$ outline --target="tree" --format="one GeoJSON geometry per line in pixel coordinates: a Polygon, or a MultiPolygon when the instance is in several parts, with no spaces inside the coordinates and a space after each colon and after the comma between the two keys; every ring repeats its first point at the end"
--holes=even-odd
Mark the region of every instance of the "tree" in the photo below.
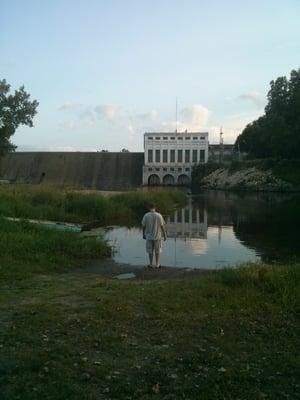
{"type": "Polygon", "coordinates": [[[21,125],[33,126],[33,117],[37,112],[36,110],[39,103],[35,100],[30,101],[30,95],[25,90],[23,85],[11,95],[10,90],[10,86],[5,79],[0,80],[0,155],[10,151],[14,151],[16,147],[15,145],[11,143],[10,139],[14,134],[17,128],[21,125]]]}
{"type": "Polygon", "coordinates": [[[120,151],[123,153],[129,153],[129,150],[125,148],[124,148],[120,151]]]}
{"type": "Polygon", "coordinates": [[[250,158],[265,158],[269,157],[280,158],[300,158],[300,69],[291,71],[289,80],[285,77],[280,77],[275,80],[270,82],[270,89],[267,96],[268,102],[265,108],[265,114],[246,126],[242,133],[238,136],[235,146],[244,152],[247,152],[250,158]]]}

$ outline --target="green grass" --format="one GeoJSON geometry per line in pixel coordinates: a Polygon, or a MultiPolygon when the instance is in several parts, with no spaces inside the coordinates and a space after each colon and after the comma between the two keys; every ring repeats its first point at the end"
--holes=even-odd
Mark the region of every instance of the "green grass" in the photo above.
{"type": "MultiPolygon", "coordinates": [[[[299,374],[299,293],[300,264],[284,265],[248,265],[243,268],[220,271],[192,280],[154,281],[116,281],[103,278],[99,275],[76,272],[76,266],[82,265],[92,258],[101,258],[111,251],[104,242],[82,237],[75,233],[56,231],[35,226],[24,222],[14,223],[0,218],[0,399],[36,400],[45,399],[63,400],[156,399],[160,400],[185,399],[218,400],[295,399],[300,397],[299,374]]],[[[50,189],[25,187],[0,188],[0,214],[23,217],[57,219],[77,222],[97,220],[107,223],[107,213],[112,220],[123,215],[124,220],[138,221],[147,201],[156,201],[163,212],[184,201],[184,196],[176,194],[155,194],[141,193],[127,193],[107,199],[97,195],[87,195],[50,189]]]]}
{"type": "Polygon", "coordinates": [[[95,240],[95,238],[83,238],[76,233],[70,232],[63,232],[35,226],[35,225],[23,222],[19,223],[11,222],[0,218],[0,279],[8,279],[13,280],[20,279],[38,272],[65,271],[78,265],[84,260],[95,258],[99,258],[110,255],[110,249],[104,240],[95,240]]]}
{"type": "Polygon", "coordinates": [[[128,225],[137,223],[145,211],[147,203],[152,202],[156,203],[161,212],[168,213],[177,205],[181,205],[185,203],[185,194],[182,192],[171,191],[167,192],[129,192],[122,194],[118,194],[107,197],[102,196],[97,193],[87,193],[64,190],[59,188],[43,186],[23,185],[6,185],[0,187],[0,216],[6,216],[24,218],[32,218],[71,222],[86,223],[96,221],[100,224],[117,224],[128,225]]]}
{"type": "Polygon", "coordinates": [[[1,323],[0,328],[0,372],[1,400],[68,399],[78,400],[119,399],[244,399],[289,399],[293,400],[300,397],[299,376],[299,277],[300,265],[288,266],[255,266],[234,270],[221,271],[200,279],[181,281],[151,281],[121,282],[101,279],[101,276],[76,273],[35,275],[12,286],[2,283],[0,294],[1,323]]]}

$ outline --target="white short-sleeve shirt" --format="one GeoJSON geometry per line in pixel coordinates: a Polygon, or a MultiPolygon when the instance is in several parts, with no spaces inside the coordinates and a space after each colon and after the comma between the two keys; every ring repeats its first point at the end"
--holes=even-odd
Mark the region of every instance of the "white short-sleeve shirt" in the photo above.
{"type": "Polygon", "coordinates": [[[143,218],[142,221],[142,225],[145,229],[145,232],[146,240],[160,240],[162,237],[162,228],[165,224],[165,222],[161,214],[157,212],[153,211],[149,211],[151,212],[146,213],[143,218]]]}

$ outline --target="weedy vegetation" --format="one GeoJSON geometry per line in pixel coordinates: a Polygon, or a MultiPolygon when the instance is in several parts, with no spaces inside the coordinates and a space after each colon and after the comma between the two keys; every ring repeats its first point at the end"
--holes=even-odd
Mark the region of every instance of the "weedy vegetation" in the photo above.
{"type": "MultiPolygon", "coordinates": [[[[282,265],[246,265],[242,268],[219,271],[192,280],[152,281],[117,281],[95,274],[79,272],[76,266],[90,258],[107,256],[110,250],[104,242],[82,237],[75,233],[67,233],[34,226],[25,222],[15,223],[0,218],[0,386],[1,400],[21,399],[26,400],[54,399],[59,400],[157,399],[161,400],[194,399],[214,400],[227,399],[295,399],[300,397],[299,374],[299,289],[300,264],[282,265]]],[[[23,217],[40,217],[67,220],[72,215],[74,222],[88,221],[96,216],[106,222],[104,208],[108,213],[111,208],[129,210],[138,218],[148,194],[122,194],[107,200],[100,197],[69,193],[51,192],[34,190],[29,193],[24,189],[16,189],[16,197],[12,194],[14,187],[4,193],[1,187],[1,214],[23,217]]],[[[164,195],[155,199],[163,211],[181,201],[182,195],[164,195]]]]}
{"type": "Polygon", "coordinates": [[[113,224],[132,225],[138,223],[149,202],[154,202],[162,213],[166,214],[171,212],[177,206],[183,205],[186,200],[185,193],[178,191],[144,192],[128,192],[121,194],[117,194],[105,197],[96,192],[87,193],[78,191],[64,189],[59,187],[24,185],[4,185],[0,187],[0,216],[23,218],[32,218],[68,222],[87,223],[96,221],[100,224],[113,224]]]}

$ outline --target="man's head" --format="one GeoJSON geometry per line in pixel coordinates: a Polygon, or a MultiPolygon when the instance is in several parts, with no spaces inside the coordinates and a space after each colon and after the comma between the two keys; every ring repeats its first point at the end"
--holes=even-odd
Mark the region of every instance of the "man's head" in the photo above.
{"type": "Polygon", "coordinates": [[[148,206],[149,211],[155,211],[156,207],[154,203],[149,203],[148,206]]]}

